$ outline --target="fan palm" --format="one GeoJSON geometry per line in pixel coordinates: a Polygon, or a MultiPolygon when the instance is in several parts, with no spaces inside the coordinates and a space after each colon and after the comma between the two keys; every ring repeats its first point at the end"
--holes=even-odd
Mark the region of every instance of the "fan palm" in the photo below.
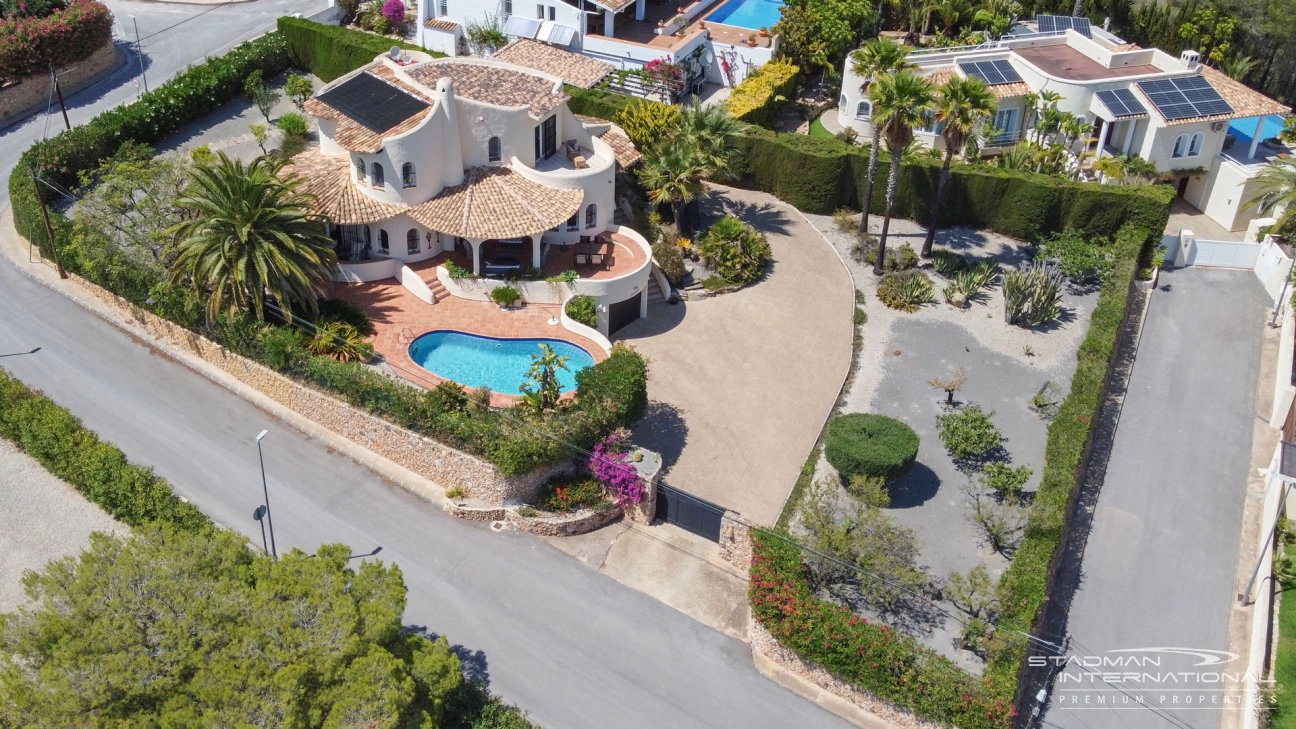
{"type": "Polygon", "coordinates": [[[677,138],[696,148],[705,178],[718,181],[733,178],[732,164],[738,153],[737,138],[742,134],[740,124],[724,110],[723,104],[700,109],[695,97],[692,105],[682,109],[680,116],[674,127],[677,138]]]}
{"type": "MultiPolygon", "coordinates": [[[[871,97],[871,86],[880,79],[906,69],[916,68],[907,58],[910,49],[888,38],[883,37],[868,41],[864,47],[852,53],[851,58],[853,72],[865,80],[860,90],[871,97]]],[[[882,130],[877,121],[875,101],[872,117],[872,144],[870,151],[866,190],[862,200],[861,230],[867,232],[873,192],[876,179],[882,130]]]]}
{"type": "Polygon", "coordinates": [[[875,275],[882,275],[886,241],[899,179],[902,151],[913,139],[913,129],[923,124],[934,103],[935,88],[930,82],[915,75],[910,70],[903,70],[893,75],[885,75],[878,78],[871,87],[870,94],[874,104],[873,123],[881,126],[891,158],[883,226],[878,240],[877,257],[874,271],[875,275]]]}
{"type": "Polygon", "coordinates": [[[1289,159],[1275,159],[1262,169],[1255,179],[1257,194],[1246,202],[1246,206],[1256,206],[1262,215],[1281,209],[1275,229],[1284,232],[1292,228],[1296,221],[1296,161],[1289,159]]]}
{"type": "Polygon", "coordinates": [[[978,128],[993,118],[997,108],[997,100],[986,83],[976,77],[960,78],[956,76],[948,80],[939,90],[939,97],[935,106],[935,121],[944,124],[943,136],[945,148],[931,219],[921,251],[922,258],[931,257],[937,225],[944,203],[951,172],[951,165],[954,154],[961,149],[978,128]]]}
{"type": "Polygon", "coordinates": [[[677,227],[685,234],[688,226],[685,206],[704,191],[702,179],[706,171],[702,153],[685,139],[677,138],[667,143],[657,145],[646,152],[638,173],[640,181],[648,192],[649,199],[656,204],[671,204],[677,227]]]}
{"type": "Polygon", "coordinates": [[[1257,63],[1256,59],[1246,56],[1239,56],[1225,61],[1220,64],[1220,69],[1231,78],[1235,80],[1240,81],[1256,67],[1257,63]]]}
{"type": "Polygon", "coordinates": [[[176,203],[192,215],[173,229],[179,241],[177,257],[169,274],[173,283],[189,282],[198,294],[208,296],[207,321],[214,322],[222,312],[251,311],[262,321],[267,298],[273,298],[291,319],[290,303],[299,303],[312,313],[338,266],[332,240],[326,235],[323,222],[312,214],[313,197],[299,189],[303,179],[295,175],[279,176],[283,162],[262,155],[247,165],[220,152],[212,162],[195,166],[191,182],[176,203]]]}

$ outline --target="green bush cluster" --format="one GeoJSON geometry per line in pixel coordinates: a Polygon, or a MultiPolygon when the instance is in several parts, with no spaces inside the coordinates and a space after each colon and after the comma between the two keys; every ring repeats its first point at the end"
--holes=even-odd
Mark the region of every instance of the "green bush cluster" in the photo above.
{"type": "Polygon", "coordinates": [[[393,45],[439,57],[444,55],[403,41],[338,26],[326,25],[301,18],[282,16],[277,21],[278,32],[284,39],[293,65],[308,71],[327,83],[373,61],[375,57],[386,54],[393,45]]]}
{"type": "Polygon", "coordinates": [[[587,474],[559,477],[551,480],[542,487],[537,497],[536,504],[539,508],[549,512],[567,513],[577,511],[584,508],[596,508],[610,502],[600,481],[587,474]]]}
{"type": "Polygon", "coordinates": [[[915,462],[919,446],[919,437],[911,427],[899,420],[879,414],[851,413],[835,417],[829,424],[825,435],[824,450],[827,460],[847,480],[857,476],[879,477],[890,481],[904,476],[915,462]]]}
{"type": "Polygon", "coordinates": [[[39,462],[50,472],[68,483],[115,518],[131,526],[139,526],[156,521],[164,522],[184,531],[195,531],[209,527],[211,522],[193,506],[178,499],[172,492],[169,484],[150,469],[129,463],[120,449],[101,440],[66,409],[0,369],[0,435],[11,441],[39,462]]]}
{"type": "Polygon", "coordinates": [[[916,270],[908,270],[886,274],[876,290],[876,294],[883,304],[891,308],[911,313],[918,310],[922,305],[934,301],[934,287],[930,280],[923,272],[916,270]]]}
{"type": "Polygon", "coordinates": [[[753,535],[753,554],[749,595],[753,615],[778,641],[804,659],[824,667],[835,676],[931,721],[964,729],[1007,729],[1011,724],[1012,676],[1007,682],[979,679],[913,638],[856,615],[842,605],[815,597],[798,547],[786,539],[786,533],[760,531],[753,535]]]}
{"type": "Polygon", "coordinates": [[[565,312],[571,319],[586,326],[597,329],[598,325],[597,300],[593,296],[585,295],[578,295],[569,299],[565,306],[565,312]]]}
{"type": "Polygon", "coordinates": [[[992,420],[994,412],[986,413],[980,406],[970,405],[937,417],[938,434],[950,455],[955,461],[964,463],[977,462],[991,457],[1001,450],[1004,438],[1002,433],[992,420]]]}
{"type": "Polygon", "coordinates": [[[735,88],[726,102],[726,110],[738,121],[765,126],[772,123],[789,98],[793,97],[800,69],[789,59],[778,59],[762,66],[751,73],[735,88]]]}
{"type": "Polygon", "coordinates": [[[652,245],[653,260],[659,267],[671,285],[677,287],[681,285],[687,273],[681,249],[676,242],[663,240],[652,245]]]}

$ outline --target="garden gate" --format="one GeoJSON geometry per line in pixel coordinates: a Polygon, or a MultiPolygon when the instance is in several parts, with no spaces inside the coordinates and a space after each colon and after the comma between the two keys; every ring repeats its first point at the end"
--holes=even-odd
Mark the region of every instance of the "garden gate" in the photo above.
{"type": "Polygon", "coordinates": [[[660,482],[658,486],[656,509],[656,517],[711,540],[718,542],[720,537],[721,522],[725,512],[725,508],[660,482]]]}

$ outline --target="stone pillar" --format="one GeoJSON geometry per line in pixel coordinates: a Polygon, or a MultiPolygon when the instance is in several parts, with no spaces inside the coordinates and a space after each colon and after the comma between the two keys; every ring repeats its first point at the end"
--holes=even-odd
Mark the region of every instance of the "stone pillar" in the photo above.
{"type": "Polygon", "coordinates": [[[1122,153],[1128,155],[1131,147],[1135,129],[1138,123],[1138,119],[1131,119],[1127,122],[1128,126],[1122,150],[1122,153]]]}
{"type": "Polygon", "coordinates": [[[542,240],[543,232],[532,236],[532,268],[538,269],[541,268],[541,258],[542,240]]]}
{"type": "Polygon", "coordinates": [[[615,16],[615,12],[611,10],[604,10],[604,24],[603,35],[608,38],[614,38],[615,16]]]}
{"type": "Polygon", "coordinates": [[[745,571],[750,569],[752,557],[751,529],[736,511],[727,510],[722,518],[719,541],[721,558],[745,571]]]}
{"type": "Polygon", "coordinates": [[[1256,124],[1248,154],[1248,159],[1254,159],[1260,139],[1263,126],[1266,116],[1259,116],[1256,120],[1256,124]]]}
{"type": "Polygon", "coordinates": [[[635,15],[635,19],[638,21],[643,21],[645,17],[646,0],[636,0],[635,15]]]}
{"type": "Polygon", "coordinates": [[[467,240],[468,244],[472,251],[472,257],[473,271],[475,275],[481,275],[481,240],[467,240]]]}

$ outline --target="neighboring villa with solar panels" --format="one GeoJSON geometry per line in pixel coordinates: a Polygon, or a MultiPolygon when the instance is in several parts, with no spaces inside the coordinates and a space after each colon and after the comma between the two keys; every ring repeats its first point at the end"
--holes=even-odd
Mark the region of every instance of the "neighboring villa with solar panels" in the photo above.
{"type": "Polygon", "coordinates": [[[652,266],[651,247],[638,232],[615,223],[617,169],[635,164],[640,156],[623,132],[606,121],[572,114],[561,78],[489,59],[433,59],[424,53],[398,52],[399,58],[385,56],[329,84],[305,104],[305,111],[318,123],[320,145],[295,156],[288,169],[305,177],[304,189],[316,197],[317,212],[326,219],[341,263],[341,281],[364,282],[394,278],[428,305],[450,296],[483,301],[507,277],[529,303],[563,304],[572,295],[593,295],[599,303],[599,332],[604,336],[647,313],[649,287],[665,281],[652,266]],[[574,270],[580,278],[558,287],[542,279],[574,270]],[[466,279],[455,273],[466,269],[481,278],[466,279]]]}
{"type": "Polygon", "coordinates": [[[523,44],[527,48],[509,62],[531,66],[525,58],[534,55],[551,58],[576,54],[601,61],[605,69],[599,79],[617,69],[638,69],[657,59],[687,66],[684,88],[696,93],[703,82],[731,86],[741,81],[748,73],[772,59],[778,48],[778,37],[760,35],[761,28],[772,28],[780,18],[781,0],[699,0],[687,3],[635,0],[418,0],[418,45],[453,57],[470,53],[466,30],[470,24],[496,19],[511,42],[523,44]]]}
{"type": "MultiPolygon", "coordinates": [[[[1253,196],[1252,182],[1269,158],[1284,153],[1261,143],[1274,135],[1271,117],[1280,119],[1291,109],[1200,63],[1197,52],[1185,51],[1179,59],[1157,49],[1145,49],[1125,42],[1101,28],[1091,27],[1086,18],[1040,15],[1033,26],[1019,24],[1015,33],[996,41],[974,46],[919,50],[909,54],[919,73],[938,85],[952,76],[978,77],[987,82],[1000,103],[993,127],[998,133],[984,149],[991,155],[1021,140],[1031,123],[1024,96],[1051,90],[1063,96],[1057,107],[1095,125],[1091,139],[1077,142],[1075,150],[1086,144],[1103,156],[1134,153],[1155,164],[1158,172],[1174,174],[1179,196],[1231,231],[1244,230],[1258,212],[1243,206],[1253,196]]],[[[847,64],[838,111],[839,123],[871,139],[871,104],[860,88],[864,81],[847,64]]],[[[928,127],[917,131],[916,140],[927,147],[944,148],[939,128],[928,127]]]]}

